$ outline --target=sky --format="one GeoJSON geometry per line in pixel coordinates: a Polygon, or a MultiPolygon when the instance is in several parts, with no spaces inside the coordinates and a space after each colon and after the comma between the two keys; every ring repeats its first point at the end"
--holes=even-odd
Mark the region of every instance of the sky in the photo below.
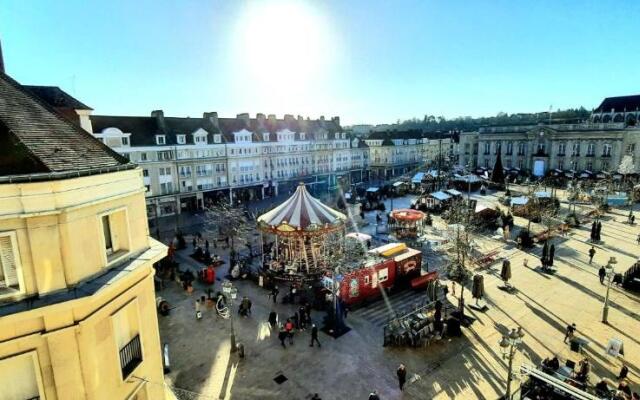
{"type": "Polygon", "coordinates": [[[373,0],[325,1],[251,1],[141,0],[77,1],[1,0],[0,5],[0,36],[7,73],[22,83],[59,86],[93,108],[98,115],[149,115],[152,110],[161,109],[169,116],[201,116],[203,112],[217,111],[220,117],[232,117],[239,113],[290,114],[314,118],[340,116],[342,125],[391,123],[427,114],[452,118],[460,116],[491,116],[501,112],[536,112],[573,107],[595,108],[605,96],[640,94],[640,2],[618,0],[452,1],[377,1],[373,0]]]}

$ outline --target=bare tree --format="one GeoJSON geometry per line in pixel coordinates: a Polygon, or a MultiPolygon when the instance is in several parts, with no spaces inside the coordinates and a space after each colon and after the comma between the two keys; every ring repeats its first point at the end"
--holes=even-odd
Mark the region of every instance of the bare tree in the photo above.
{"type": "Polygon", "coordinates": [[[230,253],[232,262],[237,254],[236,246],[250,244],[252,236],[255,232],[255,223],[248,220],[243,209],[232,207],[224,203],[206,208],[202,218],[204,235],[212,240],[219,241],[224,240],[229,242],[231,249],[230,253]]]}

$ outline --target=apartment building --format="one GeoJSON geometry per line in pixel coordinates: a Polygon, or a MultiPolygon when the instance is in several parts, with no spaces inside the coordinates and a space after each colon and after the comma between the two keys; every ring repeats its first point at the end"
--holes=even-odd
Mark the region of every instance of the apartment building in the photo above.
{"type": "Polygon", "coordinates": [[[153,264],[166,255],[166,247],[149,236],[146,214],[142,170],[81,129],[88,121],[88,107],[64,97],[56,87],[24,87],[0,71],[0,388],[0,399],[101,399],[132,400],[165,399],[165,392],[153,279],[153,264]]]}
{"type": "Polygon", "coordinates": [[[367,147],[365,142],[349,138],[341,128],[339,118],[313,120],[285,115],[282,119],[259,113],[254,119],[245,113],[232,118],[219,118],[216,112],[204,112],[202,118],[184,118],[168,117],[159,109],[147,117],[105,116],[90,116],[90,132],[116,151],[142,167],[149,217],[172,215],[187,210],[199,209],[211,201],[223,198],[238,202],[260,199],[292,190],[302,180],[316,193],[334,190],[340,181],[349,184],[367,179],[367,147]]]}

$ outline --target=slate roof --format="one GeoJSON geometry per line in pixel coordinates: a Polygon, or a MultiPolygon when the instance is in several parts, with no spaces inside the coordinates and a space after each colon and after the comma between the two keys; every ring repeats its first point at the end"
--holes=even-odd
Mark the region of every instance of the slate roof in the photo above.
{"type": "Polygon", "coordinates": [[[52,107],[56,107],[86,110],[93,110],[92,108],[86,105],[56,86],[46,86],[24,85],[21,87],[25,88],[47,104],[52,107]]]}
{"type": "Polygon", "coordinates": [[[612,108],[616,112],[633,111],[640,110],[640,95],[632,95],[628,96],[609,97],[604,99],[601,103],[594,111],[594,112],[598,113],[602,112],[606,113],[611,112],[612,108]]]}
{"type": "Polygon", "coordinates": [[[33,93],[5,74],[0,72],[0,144],[0,176],[48,173],[56,173],[50,179],[67,177],[64,173],[89,174],[105,172],[112,170],[135,168],[127,159],[115,152],[78,126],[67,120],[37,98],[33,93]]]}
{"type": "Polygon", "coordinates": [[[222,142],[227,143],[234,143],[235,139],[233,134],[244,129],[252,133],[252,141],[257,142],[265,141],[264,133],[269,133],[268,141],[273,142],[277,141],[277,132],[284,129],[288,129],[295,134],[295,139],[300,141],[300,132],[306,132],[305,140],[313,140],[318,132],[323,129],[327,131],[330,139],[335,138],[336,133],[342,132],[342,128],[333,120],[324,121],[318,120],[302,120],[294,119],[287,121],[280,119],[275,120],[251,118],[247,121],[240,118],[218,118],[217,127],[207,118],[195,118],[143,116],[112,116],[92,115],[90,117],[94,133],[99,133],[108,128],[118,128],[124,133],[130,133],[131,146],[156,146],[155,136],[159,134],[165,135],[166,145],[177,145],[177,134],[186,134],[186,144],[193,144],[193,138],[191,134],[200,128],[204,129],[208,134],[208,144],[214,143],[213,135],[218,133],[222,134],[222,142]]]}

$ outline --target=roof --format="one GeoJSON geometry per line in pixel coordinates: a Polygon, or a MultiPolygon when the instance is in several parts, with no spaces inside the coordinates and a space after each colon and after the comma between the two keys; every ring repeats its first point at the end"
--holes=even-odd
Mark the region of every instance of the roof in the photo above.
{"type": "MultiPolygon", "coordinates": [[[[251,133],[251,138],[253,142],[277,141],[277,132],[287,130],[295,134],[295,140],[301,140],[300,132],[306,133],[305,140],[317,139],[322,132],[326,132],[329,140],[336,138],[336,134],[343,131],[337,120],[316,120],[288,118],[284,119],[250,118],[219,118],[211,119],[207,117],[165,117],[162,111],[155,111],[153,116],[112,116],[96,115],[90,117],[94,133],[99,133],[108,128],[117,128],[124,133],[130,133],[131,146],[152,146],[156,145],[155,135],[165,135],[165,145],[178,145],[177,135],[186,135],[186,145],[194,144],[192,133],[202,128],[208,135],[207,143],[214,143],[214,134],[221,134],[223,143],[235,143],[235,133],[245,130],[251,133]]],[[[366,147],[366,144],[360,145],[357,147],[366,147]]]]}
{"type": "Polygon", "coordinates": [[[601,103],[593,112],[600,113],[605,112],[603,113],[611,112],[612,109],[614,112],[635,111],[640,109],[640,95],[631,95],[629,96],[607,97],[601,103]]]}
{"type": "Polygon", "coordinates": [[[511,205],[525,205],[528,203],[529,199],[527,197],[521,196],[523,197],[517,197],[511,198],[511,205]]]}
{"type": "Polygon", "coordinates": [[[451,196],[441,191],[439,191],[437,192],[431,193],[430,196],[438,200],[443,201],[447,200],[451,198],[451,196]]]}
{"type": "Polygon", "coordinates": [[[412,183],[421,183],[425,175],[425,173],[423,172],[417,172],[412,178],[412,183]]]}
{"type": "Polygon", "coordinates": [[[297,230],[311,230],[329,225],[342,224],[347,219],[346,215],[330,208],[309,194],[302,182],[291,197],[279,206],[257,218],[257,222],[284,232],[288,231],[285,227],[291,227],[297,230]],[[284,225],[285,229],[281,229],[284,225]]]}
{"type": "Polygon", "coordinates": [[[56,86],[47,86],[23,85],[23,88],[25,88],[41,100],[51,107],[58,108],[68,108],[76,110],[93,110],[92,108],[86,105],[56,86]]]}
{"type": "Polygon", "coordinates": [[[462,193],[459,191],[455,189],[449,189],[445,191],[448,193],[454,196],[462,196],[462,193]]]}
{"type": "Polygon", "coordinates": [[[11,177],[10,181],[32,180],[37,178],[32,174],[48,174],[37,179],[58,179],[80,174],[94,174],[123,169],[136,168],[127,159],[115,152],[78,126],[65,119],[20,84],[5,74],[0,72],[0,143],[0,176],[11,177]],[[15,175],[29,175],[20,177],[15,175]]]}

